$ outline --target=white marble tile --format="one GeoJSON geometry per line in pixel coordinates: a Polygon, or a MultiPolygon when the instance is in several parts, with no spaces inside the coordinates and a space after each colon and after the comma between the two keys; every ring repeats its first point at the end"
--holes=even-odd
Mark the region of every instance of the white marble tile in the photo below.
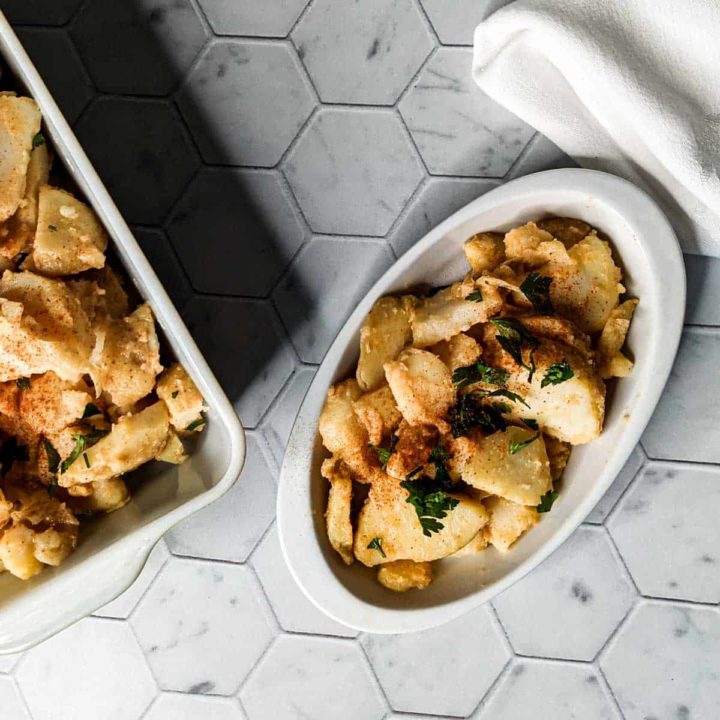
{"type": "Polygon", "coordinates": [[[0,677],[0,715],[3,719],[12,720],[31,720],[14,680],[9,677],[0,677]]]}
{"type": "Polygon", "coordinates": [[[152,550],[146,563],[139,576],[128,589],[112,601],[93,614],[98,616],[123,619],[128,617],[170,556],[165,542],[162,538],[152,550]]]}
{"type": "Polygon", "coordinates": [[[464,716],[471,712],[494,682],[509,659],[510,652],[490,608],[485,606],[440,627],[421,632],[401,635],[362,635],[361,640],[373,667],[393,709],[398,711],[456,715],[464,716]],[[468,671],[473,679],[469,683],[468,671]]]}
{"type": "Polygon", "coordinates": [[[242,0],[197,0],[205,13],[214,32],[219,34],[270,37],[285,37],[307,4],[307,0],[242,0]]]}
{"type": "Polygon", "coordinates": [[[340,718],[356,720],[380,720],[385,713],[385,706],[360,648],[353,642],[332,639],[295,636],[281,636],[256,668],[241,691],[240,698],[250,720],[306,720],[336,720],[340,718]]]}
{"type": "Polygon", "coordinates": [[[82,0],[55,0],[50,4],[43,0],[3,0],[2,7],[3,12],[11,23],[23,23],[43,25],[63,25],[69,21],[82,3],[82,0]]]}
{"type": "Polygon", "coordinates": [[[244,720],[245,716],[236,700],[221,698],[164,692],[160,694],[142,720],[244,720]]]}
{"type": "Polygon", "coordinates": [[[649,456],[656,459],[685,460],[716,463],[720,462],[720,404],[716,401],[720,391],[720,377],[715,364],[709,359],[720,357],[720,329],[691,327],[685,329],[673,369],[657,408],[641,440],[643,446],[649,456]]]}
{"type": "Polygon", "coordinates": [[[276,492],[274,477],[255,433],[248,433],[246,464],[241,475],[231,488],[221,498],[182,521],[165,536],[172,554],[244,563],[274,517],[276,492]]]}
{"type": "Polygon", "coordinates": [[[0,655],[0,673],[10,673],[15,667],[20,659],[23,655],[23,653],[14,653],[12,654],[0,655]]]}
{"type": "Polygon", "coordinates": [[[314,606],[305,596],[292,577],[282,554],[276,529],[274,526],[263,539],[252,556],[251,563],[257,574],[281,626],[287,631],[353,637],[357,635],[357,631],[335,622],[314,606]]]}
{"type": "Polygon", "coordinates": [[[290,379],[266,417],[263,431],[279,464],[282,462],[286,446],[298,411],[305,394],[315,374],[315,369],[308,367],[299,367],[290,379]]]}
{"type": "Polygon", "coordinates": [[[720,259],[695,255],[684,255],[687,277],[687,295],[686,322],[691,324],[712,325],[720,325],[720,259]]]}
{"type": "Polygon", "coordinates": [[[709,720],[720,716],[720,615],[717,609],[695,608],[667,603],[645,602],[633,613],[600,661],[601,667],[618,701],[626,720],[709,720]]]}
{"type": "Polygon", "coordinates": [[[271,402],[293,372],[296,360],[286,332],[270,302],[226,297],[203,296],[192,298],[182,313],[190,331],[237,411],[245,427],[252,428],[258,424],[271,402]]]}
{"type": "Polygon", "coordinates": [[[717,520],[717,508],[720,504],[720,468],[651,463],[643,471],[608,522],[608,527],[641,592],[647,595],[714,603],[720,601],[720,525],[717,520]]]}
{"type": "Polygon", "coordinates": [[[298,355],[304,362],[319,363],[348,316],[374,283],[393,262],[390,250],[384,243],[369,240],[324,238],[314,239],[302,249],[273,293],[273,299],[286,326],[298,355]]]}
{"type": "Polygon", "coordinates": [[[463,206],[497,186],[497,182],[491,180],[447,178],[434,177],[429,179],[406,209],[388,237],[398,257],[409,249],[428,232],[463,206]]]}
{"type": "Polygon", "coordinates": [[[335,0],[315,0],[291,34],[299,55],[312,79],[322,101],[328,103],[393,104],[433,48],[434,41],[416,4],[411,0],[364,0],[360,3],[340,3],[335,0]],[[342,62],[335,61],[341,56],[342,62]]]}
{"type": "Polygon", "coordinates": [[[621,720],[595,669],[589,665],[559,662],[552,663],[534,660],[518,659],[504,676],[491,698],[484,702],[474,718],[478,720],[538,720],[544,718],[551,720],[621,720]]]}
{"type": "Polygon", "coordinates": [[[577,167],[577,163],[542,134],[536,133],[512,167],[511,167],[506,179],[512,179],[545,170],[570,167],[577,167]]]}
{"type": "Polygon", "coordinates": [[[320,110],[301,135],[288,156],[284,172],[312,229],[321,233],[350,235],[355,234],[384,236],[419,183],[423,175],[421,164],[396,115],[392,111],[328,108],[320,110]]]}
{"type": "Polygon", "coordinates": [[[161,688],[199,694],[208,693],[223,695],[232,695],[273,638],[273,629],[249,568],[239,566],[216,564],[171,558],[132,616],[130,621],[151,668],[161,688]]]}
{"type": "Polygon", "coordinates": [[[269,293],[281,274],[304,240],[306,232],[283,178],[278,171],[244,170],[233,168],[203,168],[195,177],[178,203],[168,224],[168,233],[191,280],[193,287],[198,291],[218,294],[263,297],[269,293]],[[222,258],[222,262],[212,262],[210,258],[222,258]]]}
{"type": "Polygon", "coordinates": [[[458,45],[472,45],[475,27],[496,10],[508,4],[509,0],[420,0],[434,28],[443,44],[458,45]]]}
{"type": "Polygon", "coordinates": [[[612,551],[610,540],[601,529],[583,525],[549,558],[531,573],[495,599],[493,603],[515,650],[524,655],[583,660],[592,660],[629,610],[635,597],[635,592],[612,551]]]}
{"type": "Polygon", "coordinates": [[[311,112],[315,104],[312,91],[293,49],[285,42],[233,40],[223,40],[209,46],[190,73],[179,95],[179,105],[206,162],[217,164],[232,164],[271,167],[277,163],[311,112]]]}
{"type": "Polygon", "coordinates": [[[34,720],[126,720],[139,717],[155,696],[156,686],[144,658],[129,626],[124,623],[88,617],[27,652],[14,674],[34,720]]]}
{"type": "Polygon", "coordinates": [[[602,524],[621,496],[627,487],[636,475],[645,461],[645,457],[640,446],[637,446],[632,452],[623,468],[609,488],[587,518],[586,521],[593,524],[602,524]]]}
{"type": "Polygon", "coordinates": [[[481,177],[503,177],[535,132],[521,120],[489,98],[475,84],[470,73],[472,52],[469,48],[441,48],[428,62],[399,104],[400,111],[430,172],[434,174],[446,174],[481,177]]]}

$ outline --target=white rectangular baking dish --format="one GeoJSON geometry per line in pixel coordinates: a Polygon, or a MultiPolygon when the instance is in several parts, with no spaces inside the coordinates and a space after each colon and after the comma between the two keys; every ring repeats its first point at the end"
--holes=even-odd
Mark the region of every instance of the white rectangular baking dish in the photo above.
{"type": "Polygon", "coordinates": [[[6,573],[0,574],[0,654],[22,650],[37,643],[107,603],[128,587],[140,572],[152,547],[166,531],[179,521],[218,498],[228,490],[241,472],[245,454],[245,439],[240,421],[98,176],[4,16],[0,11],[0,54],[17,81],[38,104],[43,114],[44,131],[57,155],[107,229],[114,249],[139,293],[151,306],[163,334],[166,345],[187,370],[200,389],[209,408],[207,426],[189,460],[181,466],[152,463],[132,475],[142,479],[129,504],[118,512],[94,520],[83,527],[77,549],[59,568],[49,568],[29,581],[23,582],[6,573]]]}
{"type": "Polygon", "coordinates": [[[336,620],[357,629],[377,633],[399,633],[419,630],[444,623],[487,601],[532,570],[568,537],[604,494],[624,464],[650,418],[670,372],[681,334],[685,308],[685,275],[681,252],[670,224],[649,196],[625,180],[600,172],[578,169],[545,171],[513,181],[491,191],[467,205],[430,232],[392,266],[357,307],[336,338],[314,378],[300,410],[289,441],[281,473],[277,506],[280,541],[292,574],[307,596],[323,611],[336,620]],[[323,522],[328,485],[319,472],[324,454],[316,427],[329,385],[350,375],[357,363],[360,328],[374,301],[384,294],[406,292],[412,287],[446,285],[464,276],[468,270],[461,245],[477,231],[504,230],[552,214],[580,218],[606,233],[612,240],[630,294],[640,299],[627,341],[636,364],[631,375],[618,381],[609,393],[604,433],[595,442],[574,448],[561,485],[560,496],[549,513],[505,554],[491,548],[470,557],[435,563],[436,577],[427,590],[393,594],[375,580],[375,572],[358,564],[346,567],[328,543],[323,522]]]}

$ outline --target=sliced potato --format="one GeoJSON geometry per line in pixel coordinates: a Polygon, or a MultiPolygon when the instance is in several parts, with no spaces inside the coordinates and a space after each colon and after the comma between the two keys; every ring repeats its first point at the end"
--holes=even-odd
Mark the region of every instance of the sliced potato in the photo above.
{"type": "Polygon", "coordinates": [[[521,504],[537,505],[543,496],[551,487],[552,483],[548,459],[543,439],[529,429],[517,427],[509,427],[504,431],[498,432],[481,439],[467,439],[468,447],[460,456],[454,456],[451,462],[455,464],[464,482],[482,491],[503,497],[521,504]]]}
{"type": "Polygon", "coordinates": [[[438,444],[438,433],[436,427],[429,425],[410,425],[406,421],[402,421],[396,433],[396,441],[394,449],[387,463],[386,472],[391,476],[402,480],[418,468],[428,463],[433,449],[438,444]]]}
{"type": "Polygon", "coordinates": [[[359,385],[364,390],[373,390],[381,386],[386,381],[383,368],[385,363],[395,359],[398,355],[412,340],[412,333],[410,325],[410,312],[414,299],[410,296],[402,297],[383,297],[374,304],[360,332],[360,355],[355,376],[359,385]]]}
{"type": "Polygon", "coordinates": [[[90,483],[86,486],[74,486],[77,487],[86,487],[90,492],[84,496],[73,497],[69,503],[74,512],[81,514],[110,513],[124,507],[130,500],[129,490],[122,478],[117,477],[90,483]]]}
{"type": "Polygon", "coordinates": [[[468,543],[487,524],[488,514],[480,502],[459,494],[451,495],[460,502],[440,521],[444,527],[429,537],[424,534],[414,507],[407,502],[408,494],[395,478],[386,477],[372,483],[369,495],[358,517],[353,551],[357,560],[368,566],[405,559],[421,562],[436,560],[450,555],[468,543]],[[375,538],[380,538],[385,557],[369,546],[375,538]]]}
{"type": "Polygon", "coordinates": [[[135,414],[123,416],[112,428],[110,434],[100,440],[81,454],[69,467],[65,473],[58,474],[59,486],[65,487],[92,482],[101,482],[128,472],[151,460],[162,450],[166,443],[169,429],[169,415],[164,403],[160,401],[135,414]]]}
{"type": "Polygon", "coordinates": [[[505,251],[502,233],[492,232],[484,232],[474,235],[465,242],[463,247],[466,258],[472,269],[473,275],[477,276],[484,272],[491,271],[503,262],[505,255],[505,251]]]}
{"type": "Polygon", "coordinates": [[[501,497],[490,497],[483,502],[490,515],[490,522],[484,531],[487,541],[500,551],[507,551],[518,538],[537,523],[539,518],[536,508],[516,503],[501,497]]]}
{"type": "Polygon", "coordinates": [[[353,532],[351,520],[352,492],[352,477],[344,468],[342,462],[335,458],[325,459],[322,465],[321,473],[330,483],[327,506],[325,515],[326,519],[327,534],[331,545],[342,558],[345,563],[349,565],[354,562],[353,549],[353,532]]]}
{"type": "MultiPolygon", "coordinates": [[[[170,421],[175,430],[183,434],[190,432],[186,429],[202,418],[205,407],[203,398],[194,382],[185,369],[179,363],[175,363],[163,372],[158,379],[156,389],[157,396],[166,404],[170,415],[170,421]]],[[[203,429],[204,425],[198,425],[197,432],[203,429]]]]}
{"type": "Polygon", "coordinates": [[[36,270],[44,275],[55,276],[74,274],[95,268],[102,268],[105,263],[105,252],[108,240],[105,231],[93,211],[86,205],[66,191],[46,185],[39,189],[38,218],[32,256],[32,262],[36,270]]]}
{"type": "Polygon", "coordinates": [[[4,222],[16,212],[25,194],[27,171],[34,138],[40,130],[41,116],[38,106],[31,98],[2,95],[0,99],[0,222],[4,222]]]}
{"type": "Polygon", "coordinates": [[[182,441],[176,433],[171,431],[169,435],[165,446],[155,457],[156,460],[172,464],[181,464],[187,460],[188,456],[185,451],[182,441]]]}
{"type": "Polygon", "coordinates": [[[638,303],[638,299],[630,299],[620,304],[612,310],[598,340],[597,357],[599,371],[602,378],[625,377],[632,371],[633,363],[622,352],[633,314],[638,303]]]}
{"type": "Polygon", "coordinates": [[[442,432],[449,432],[449,426],[444,418],[455,402],[455,391],[450,371],[440,359],[430,352],[414,348],[408,348],[401,353],[397,360],[385,363],[385,374],[398,408],[407,422],[412,425],[428,424],[436,426],[442,432]]]}
{"type": "Polygon", "coordinates": [[[547,434],[544,439],[550,467],[550,472],[553,483],[557,482],[561,478],[571,454],[571,444],[558,440],[547,434]]]}
{"type": "Polygon", "coordinates": [[[473,555],[486,549],[488,545],[488,541],[485,534],[485,530],[478,533],[468,544],[461,548],[450,556],[449,557],[456,558],[460,558],[473,555]]]}
{"type": "Polygon", "coordinates": [[[5,569],[18,578],[25,580],[30,578],[42,571],[43,565],[35,556],[35,533],[29,528],[22,524],[14,524],[3,532],[0,538],[0,562],[5,569]]]}
{"type": "Polygon", "coordinates": [[[568,249],[585,238],[593,229],[589,224],[579,219],[566,217],[550,217],[538,221],[537,226],[541,229],[549,233],[556,239],[561,241],[568,249]]]}
{"type": "Polygon", "coordinates": [[[461,367],[466,367],[476,362],[479,358],[481,354],[481,349],[477,341],[469,335],[462,333],[452,336],[448,341],[443,341],[432,347],[431,351],[435,354],[447,365],[451,372],[461,367]]]}
{"type": "Polygon", "coordinates": [[[388,385],[384,385],[376,390],[365,394],[353,403],[355,413],[368,432],[369,442],[375,445],[381,445],[384,438],[390,435],[400,423],[402,416],[395,403],[395,399],[388,385]]]}
{"type": "Polygon", "coordinates": [[[507,233],[504,238],[505,252],[508,259],[519,261],[531,267],[549,266],[551,268],[568,266],[572,264],[568,252],[562,242],[553,238],[552,234],[540,229],[535,223],[531,222],[523,226],[514,228],[507,233]]]}
{"type": "Polygon", "coordinates": [[[405,592],[411,589],[425,589],[432,581],[433,577],[432,566],[428,561],[419,563],[408,560],[399,560],[379,566],[377,575],[378,581],[387,588],[396,592],[405,592]]]}

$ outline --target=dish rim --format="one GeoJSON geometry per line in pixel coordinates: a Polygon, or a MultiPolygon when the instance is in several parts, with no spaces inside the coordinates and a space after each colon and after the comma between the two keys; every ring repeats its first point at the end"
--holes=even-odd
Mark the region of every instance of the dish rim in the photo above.
{"type": "Polygon", "coordinates": [[[347,319],[329,349],[304,397],[291,432],[279,479],[277,506],[278,533],[283,554],[294,579],[309,600],[332,619],[358,630],[382,634],[413,632],[433,627],[456,618],[485,603],[532,571],[563,543],[585,518],[611,485],[647,426],[669,376],[678,349],[684,321],[686,284],[684,264],[680,247],[672,227],[656,203],[647,193],[626,180],[600,171],[573,168],[542,171],[513,180],[489,191],[466,205],[429,232],[382,275],[347,319]],[[381,607],[358,597],[337,578],[324,557],[321,545],[327,539],[319,538],[313,523],[314,515],[322,509],[312,507],[312,447],[317,441],[317,418],[307,418],[309,401],[325,395],[334,378],[335,368],[348,349],[358,326],[376,299],[391,291],[391,287],[415,262],[458,226],[509,201],[530,206],[533,196],[548,191],[584,193],[591,198],[603,199],[632,229],[643,228],[634,237],[643,250],[652,252],[649,273],[657,272],[664,262],[662,279],[668,284],[673,301],[662,306],[664,351],[653,358],[651,392],[633,402],[631,417],[620,450],[613,453],[602,478],[546,541],[532,555],[497,581],[464,596],[436,606],[401,609],[381,607]]]}

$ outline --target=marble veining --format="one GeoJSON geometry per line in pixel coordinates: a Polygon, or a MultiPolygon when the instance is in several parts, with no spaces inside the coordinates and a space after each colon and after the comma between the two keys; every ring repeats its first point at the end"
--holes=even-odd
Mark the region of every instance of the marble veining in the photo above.
{"type": "Polygon", "coordinates": [[[575,163],[550,141],[476,90],[469,74],[473,27],[506,0],[1,0],[7,14],[234,405],[249,431],[247,464],[241,479],[223,499],[171,530],[130,589],[91,616],[28,652],[0,657],[0,719],[15,720],[444,720],[713,720],[720,717],[720,552],[713,510],[718,504],[719,440],[720,260],[689,256],[687,326],[672,376],[650,425],[617,479],[580,529],[534,573],[488,605],[443,627],[402,637],[362,635],[327,618],[303,596],[282,559],[274,519],[278,468],[297,410],[328,345],[355,304],[374,280],[425,233],[470,200],[515,177],[575,163]]]}

